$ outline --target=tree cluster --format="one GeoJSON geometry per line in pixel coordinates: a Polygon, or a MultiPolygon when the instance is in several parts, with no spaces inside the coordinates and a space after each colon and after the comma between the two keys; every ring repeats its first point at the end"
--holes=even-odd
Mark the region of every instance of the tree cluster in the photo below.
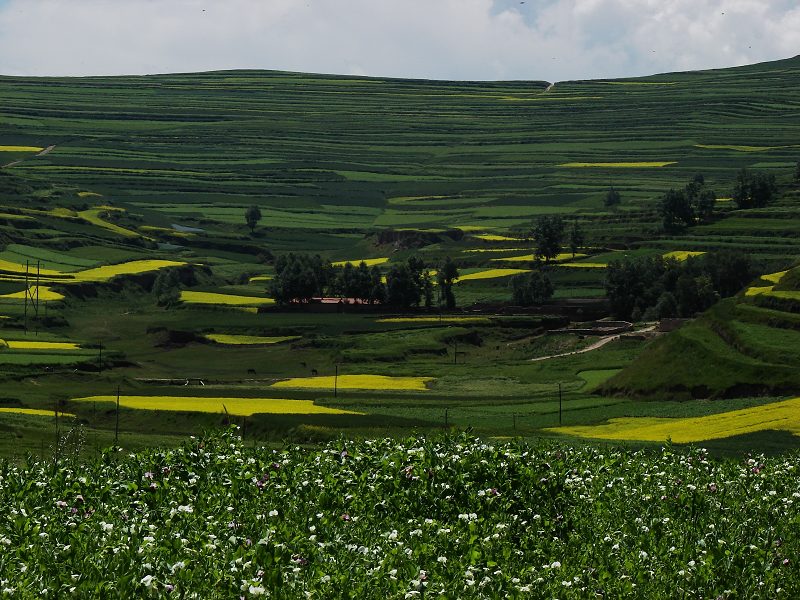
{"type": "Polygon", "coordinates": [[[548,275],[539,270],[514,276],[511,280],[512,296],[514,304],[518,306],[529,306],[541,304],[545,302],[551,298],[554,292],[554,287],[548,275]]]}
{"type": "Polygon", "coordinates": [[[733,192],[732,197],[738,208],[742,209],[757,208],[762,208],[768,205],[775,197],[777,193],[777,187],[774,175],[762,173],[752,173],[743,168],[738,173],[733,192]]]}
{"type": "Polygon", "coordinates": [[[605,285],[612,312],[616,318],[637,321],[676,317],[690,317],[710,307],[722,297],[732,296],[753,279],[753,271],[749,257],[744,253],[728,250],[710,253],[681,262],[659,256],[624,260],[611,262],[608,266],[605,285]]]}
{"type": "Polygon", "coordinates": [[[681,190],[669,189],[662,198],[659,207],[659,213],[662,219],[663,228],[667,231],[672,231],[684,227],[690,227],[699,221],[704,222],[710,219],[713,214],[714,205],[716,200],[716,194],[711,190],[705,187],[705,182],[703,174],[698,174],[681,190]]]}
{"type": "Polygon", "coordinates": [[[153,284],[152,293],[156,300],[157,305],[168,308],[178,303],[180,299],[180,278],[176,269],[166,269],[158,272],[153,284]]]}
{"type": "MultiPolygon", "coordinates": [[[[356,266],[349,263],[341,267],[335,267],[317,255],[289,254],[277,257],[275,264],[276,275],[271,283],[270,294],[280,305],[295,302],[308,303],[312,298],[325,297],[353,298],[367,304],[384,304],[406,308],[414,306],[432,306],[434,301],[434,281],[432,271],[421,258],[412,256],[406,262],[391,265],[384,279],[380,269],[374,266],[370,268],[363,261],[356,266]]],[[[459,272],[454,262],[448,257],[439,268],[437,277],[440,288],[440,302],[450,308],[455,307],[455,298],[452,289],[459,272]]]]}

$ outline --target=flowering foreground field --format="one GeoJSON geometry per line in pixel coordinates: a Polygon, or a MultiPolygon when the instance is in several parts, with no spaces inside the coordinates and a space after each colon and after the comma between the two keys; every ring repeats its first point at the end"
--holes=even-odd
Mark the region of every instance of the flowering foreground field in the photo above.
{"type": "Polygon", "coordinates": [[[246,448],[232,432],[193,440],[180,449],[126,455],[111,450],[79,467],[68,458],[19,466],[0,464],[0,595],[25,598],[58,597],[69,593],[85,597],[124,597],[427,598],[798,598],[799,592],[800,475],[795,458],[714,461],[701,450],[684,453],[667,448],[652,454],[512,442],[484,442],[463,436],[357,442],[340,441],[320,450],[289,449],[282,451],[246,448]]]}

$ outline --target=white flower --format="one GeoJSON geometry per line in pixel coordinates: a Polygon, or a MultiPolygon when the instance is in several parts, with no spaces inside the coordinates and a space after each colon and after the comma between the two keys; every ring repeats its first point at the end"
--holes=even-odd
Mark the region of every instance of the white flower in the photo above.
{"type": "Polygon", "coordinates": [[[154,582],[154,577],[151,575],[145,575],[140,581],[140,583],[144,585],[145,587],[150,588],[154,587],[155,583],[154,582]]]}
{"type": "Polygon", "coordinates": [[[179,513],[180,512],[189,513],[193,513],[194,511],[193,507],[189,505],[179,505],[177,509],[179,513]]]}
{"type": "Polygon", "coordinates": [[[101,522],[100,524],[103,530],[104,531],[109,532],[113,530],[113,524],[108,523],[104,522],[101,522]]]}
{"type": "Polygon", "coordinates": [[[446,564],[447,562],[447,558],[444,556],[439,556],[436,561],[442,564],[446,564]]]}
{"type": "Polygon", "coordinates": [[[273,509],[267,514],[271,517],[279,516],[278,515],[278,511],[273,509]]]}
{"type": "Polygon", "coordinates": [[[561,563],[558,561],[554,561],[550,566],[551,569],[561,568],[561,563]]]}
{"type": "Polygon", "coordinates": [[[265,591],[265,587],[259,586],[250,585],[248,589],[249,593],[253,596],[259,596],[264,595],[265,591]]]}

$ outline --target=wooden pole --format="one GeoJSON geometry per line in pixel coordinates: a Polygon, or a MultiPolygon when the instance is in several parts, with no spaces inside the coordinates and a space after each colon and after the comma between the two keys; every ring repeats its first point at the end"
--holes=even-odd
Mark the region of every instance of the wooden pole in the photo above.
{"type": "Polygon", "coordinates": [[[118,384],[117,388],[116,409],[115,437],[115,446],[118,445],[119,421],[120,397],[120,387],[118,384]]]}
{"type": "Polygon", "coordinates": [[[558,383],[559,399],[559,425],[563,424],[562,423],[562,389],[561,382],[558,383]]]}

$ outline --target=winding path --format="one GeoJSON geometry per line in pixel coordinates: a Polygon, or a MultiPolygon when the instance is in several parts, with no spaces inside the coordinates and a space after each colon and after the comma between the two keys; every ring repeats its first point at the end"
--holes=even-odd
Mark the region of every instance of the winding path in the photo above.
{"type": "MultiPolygon", "coordinates": [[[[43,149],[32,157],[39,157],[47,155],[55,149],[57,145],[53,144],[43,149]]],[[[29,160],[26,158],[22,158],[0,166],[0,168],[9,168],[20,164],[26,160],[29,160]]]]}
{"type": "MultiPolygon", "coordinates": [[[[556,358],[575,355],[590,352],[598,349],[613,341],[620,339],[624,334],[613,334],[615,335],[604,336],[588,346],[579,350],[558,354],[534,358],[530,359],[531,362],[541,361],[556,358]]],[[[647,333],[655,330],[656,326],[654,324],[640,329],[628,332],[630,334],[647,333]]]]}

